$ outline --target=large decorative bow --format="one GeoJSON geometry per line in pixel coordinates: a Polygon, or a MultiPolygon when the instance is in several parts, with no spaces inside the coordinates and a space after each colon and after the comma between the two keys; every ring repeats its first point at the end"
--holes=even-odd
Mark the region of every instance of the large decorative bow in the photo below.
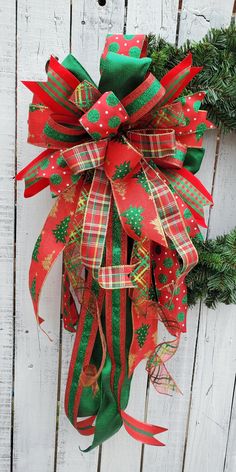
{"type": "Polygon", "coordinates": [[[152,59],[146,57],[147,39],[142,35],[108,35],[101,59],[101,79],[98,87],[76,59],[70,54],[61,64],[52,56],[49,62],[46,82],[24,82],[34,95],[29,114],[29,142],[47,149],[17,175],[18,179],[25,179],[25,197],[32,196],[49,185],[53,196],[58,197],[34,246],[29,278],[30,290],[38,323],[43,321],[38,312],[40,294],[47,275],[58,255],[64,250],[62,310],[65,328],[76,333],[68,377],[65,399],[66,412],[73,425],[84,435],[94,434],[93,443],[87,450],[96,446],[116,432],[123,425],[133,437],[148,444],[163,445],[153,436],[166,429],[137,421],[125,412],[133,370],[143,358],[147,357],[147,370],[154,387],[165,394],[178,389],[164,363],[176,352],[181,334],[186,328],[187,299],[185,277],[199,259],[192,239],[200,236],[198,225],[205,225],[203,207],[212,203],[211,196],[195,176],[203,158],[202,137],[206,129],[213,127],[200,107],[205,92],[178,98],[189,82],[202,68],[193,67],[191,53],[159,82],[148,70],[152,59]],[[157,321],[162,320],[172,337],[171,341],[157,345],[157,321]],[[77,417],[89,417],[81,421],[77,417]],[[82,306],[79,314],[78,301],[82,306]]]}

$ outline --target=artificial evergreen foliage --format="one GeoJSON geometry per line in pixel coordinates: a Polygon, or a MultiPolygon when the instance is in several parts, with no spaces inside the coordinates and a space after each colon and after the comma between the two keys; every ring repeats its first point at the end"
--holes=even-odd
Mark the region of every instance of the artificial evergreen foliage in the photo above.
{"type": "Polygon", "coordinates": [[[178,48],[168,43],[163,38],[158,38],[152,35],[149,36],[149,49],[148,54],[152,59],[151,72],[160,80],[166,73],[169,70],[178,63],[186,56],[188,52],[191,52],[193,57],[193,64],[196,66],[204,66],[202,71],[192,80],[187,88],[183,93],[187,94],[202,91],[206,91],[206,96],[201,107],[208,110],[208,117],[216,126],[221,128],[224,132],[236,129],[236,27],[231,25],[228,29],[213,29],[199,42],[193,42],[187,41],[182,47],[178,48]]]}
{"type": "Polygon", "coordinates": [[[188,288],[188,305],[194,305],[198,300],[202,300],[209,308],[215,308],[218,303],[222,303],[229,304],[236,303],[236,228],[229,233],[211,240],[203,242],[194,242],[199,254],[199,263],[188,275],[186,280],[188,288]]]}

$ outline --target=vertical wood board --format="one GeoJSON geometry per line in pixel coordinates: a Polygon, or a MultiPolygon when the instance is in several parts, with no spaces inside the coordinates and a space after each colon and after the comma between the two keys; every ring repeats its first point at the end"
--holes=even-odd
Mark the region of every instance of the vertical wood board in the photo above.
{"type": "Polygon", "coordinates": [[[226,1],[218,0],[183,0],[179,33],[179,43],[181,44],[188,39],[198,41],[212,28],[227,27],[230,23],[231,16],[233,11],[234,0],[224,0],[226,1]]]}
{"type": "MultiPolygon", "coordinates": [[[[24,183],[19,183],[18,188],[17,211],[16,289],[16,336],[14,424],[14,457],[13,468],[14,472],[19,472],[29,470],[33,472],[54,472],[54,456],[56,425],[57,391],[58,357],[58,340],[60,316],[60,305],[61,269],[60,264],[56,264],[50,276],[42,297],[40,308],[40,316],[46,320],[44,327],[54,342],[52,342],[38,329],[34,315],[28,288],[28,273],[32,250],[52,203],[48,189],[28,200],[23,199],[24,183]]],[[[68,51],[69,39],[69,21],[70,5],[69,0],[50,1],[18,0],[17,27],[17,60],[18,94],[17,98],[18,170],[22,169],[31,159],[39,154],[40,149],[27,144],[27,122],[28,108],[31,98],[31,93],[21,84],[21,80],[46,80],[45,65],[51,53],[61,58],[68,51]]]]}
{"type": "Polygon", "coordinates": [[[0,128],[1,166],[0,181],[0,468],[1,472],[7,472],[10,470],[11,458],[11,431],[12,409],[12,389],[13,343],[14,324],[13,315],[14,305],[13,298],[14,286],[14,205],[14,182],[13,178],[15,169],[15,30],[16,26],[15,19],[15,6],[13,2],[9,2],[4,10],[0,8],[0,98],[1,105],[0,128]]]}
{"type": "Polygon", "coordinates": [[[159,35],[166,40],[175,43],[176,35],[177,18],[178,10],[178,0],[158,0],[160,1],[152,0],[128,0],[127,17],[127,33],[134,33],[138,34],[143,33],[147,34],[152,33],[159,35]]]}

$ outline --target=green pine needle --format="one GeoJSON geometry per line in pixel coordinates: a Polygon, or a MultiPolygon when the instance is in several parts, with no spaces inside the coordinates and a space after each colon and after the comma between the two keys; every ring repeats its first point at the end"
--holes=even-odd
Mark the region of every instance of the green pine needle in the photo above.
{"type": "Polygon", "coordinates": [[[182,47],[178,48],[168,43],[161,38],[149,35],[149,49],[148,54],[152,59],[151,72],[160,80],[167,72],[184,58],[189,51],[193,56],[193,64],[196,66],[203,66],[203,70],[193,79],[184,93],[186,94],[204,91],[207,93],[202,107],[208,111],[208,118],[225,133],[236,129],[236,27],[231,25],[228,29],[213,29],[199,42],[191,42],[187,41],[182,47]]]}
{"type": "Polygon", "coordinates": [[[200,300],[204,302],[208,308],[215,308],[218,303],[231,304],[236,302],[236,229],[227,234],[205,242],[194,243],[199,253],[199,263],[188,275],[186,279],[188,290],[188,305],[195,305],[200,300]]]}

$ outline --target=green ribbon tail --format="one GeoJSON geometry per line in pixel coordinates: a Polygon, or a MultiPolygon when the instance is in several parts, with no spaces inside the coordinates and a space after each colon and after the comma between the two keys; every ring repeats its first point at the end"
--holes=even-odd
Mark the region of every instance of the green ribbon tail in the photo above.
{"type": "MultiPolygon", "coordinates": [[[[101,376],[100,392],[101,398],[100,407],[98,411],[95,426],[95,431],[93,443],[86,449],[82,452],[88,452],[90,451],[114,435],[121,428],[123,421],[117,406],[117,401],[111,389],[111,369],[112,367],[110,357],[107,353],[106,361],[101,376]]],[[[130,378],[126,375],[122,388],[121,399],[121,408],[125,409],[128,403],[132,376],[130,378]]],[[[131,309],[131,302],[128,298],[127,303],[127,332],[126,343],[127,359],[128,357],[129,348],[131,341],[132,326],[131,309]]],[[[93,414],[92,409],[89,414],[89,416],[93,414]]],[[[127,365],[127,373],[128,371],[128,363],[127,365]]]]}
{"type": "MultiPolygon", "coordinates": [[[[112,386],[112,365],[109,353],[107,353],[106,361],[101,376],[101,401],[95,424],[95,432],[93,442],[84,452],[88,452],[108,439],[120,429],[123,423],[120,413],[120,409],[125,409],[129,399],[130,386],[132,378],[128,378],[128,356],[132,335],[131,300],[127,296],[126,303],[126,315],[121,313],[120,306],[122,290],[112,290],[112,345],[115,364],[114,379],[112,386]],[[121,338],[120,327],[120,316],[126,316],[126,320],[125,339],[122,340],[125,344],[124,348],[126,353],[125,371],[121,360],[120,347],[121,338]],[[120,406],[119,403],[118,394],[121,375],[124,376],[121,388],[120,406]]],[[[114,204],[112,219],[112,265],[118,265],[122,262],[121,245],[122,229],[119,217],[114,204]]],[[[103,317],[103,325],[105,321],[103,317]]]]}

